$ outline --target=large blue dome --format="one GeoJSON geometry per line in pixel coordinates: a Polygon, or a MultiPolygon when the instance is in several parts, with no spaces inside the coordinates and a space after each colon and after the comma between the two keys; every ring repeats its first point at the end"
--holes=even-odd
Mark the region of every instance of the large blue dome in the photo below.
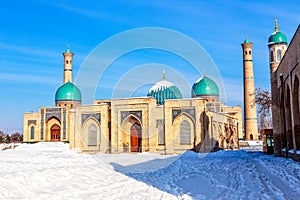
{"type": "Polygon", "coordinates": [[[153,86],[150,89],[147,95],[147,96],[156,98],[157,102],[157,104],[163,104],[166,99],[181,99],[182,97],[182,95],[179,89],[172,83],[166,80],[166,78],[164,74],[162,80],[158,82],[153,86]]]}

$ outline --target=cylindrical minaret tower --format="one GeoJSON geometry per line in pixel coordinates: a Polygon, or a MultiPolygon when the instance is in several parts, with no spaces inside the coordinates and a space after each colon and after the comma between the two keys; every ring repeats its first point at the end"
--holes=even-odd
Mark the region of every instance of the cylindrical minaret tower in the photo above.
{"type": "Polygon", "coordinates": [[[247,39],[240,45],[242,45],[243,51],[243,60],[244,82],[244,120],[245,134],[246,140],[257,140],[258,138],[258,130],[257,117],[255,99],[254,75],[253,69],[252,52],[252,45],[254,44],[247,39]]]}
{"type": "Polygon", "coordinates": [[[278,30],[278,24],[276,18],[275,20],[275,32],[272,33],[268,40],[269,53],[270,75],[271,86],[272,100],[272,117],[273,125],[274,147],[274,155],[277,156],[281,156],[281,149],[284,148],[284,143],[282,147],[282,142],[281,134],[279,130],[282,130],[282,127],[280,127],[280,118],[277,116],[280,116],[280,107],[278,99],[279,94],[277,89],[278,83],[277,84],[279,74],[275,73],[283,56],[287,48],[287,40],[285,35],[278,30]]]}
{"type": "Polygon", "coordinates": [[[82,97],[79,88],[76,87],[72,82],[72,59],[74,55],[75,54],[70,51],[70,47],[63,53],[64,59],[64,84],[57,89],[55,96],[55,100],[56,106],[63,107],[73,108],[74,107],[81,104],[82,97]]]}
{"type": "Polygon", "coordinates": [[[72,60],[74,55],[75,54],[71,52],[69,46],[65,53],[63,53],[64,59],[64,84],[68,82],[71,82],[72,84],[72,60]]]}

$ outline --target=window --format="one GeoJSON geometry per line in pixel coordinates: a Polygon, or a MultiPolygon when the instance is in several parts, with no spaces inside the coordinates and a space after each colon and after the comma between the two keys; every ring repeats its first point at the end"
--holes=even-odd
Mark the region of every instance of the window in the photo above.
{"type": "Polygon", "coordinates": [[[190,123],[185,120],[183,120],[180,125],[180,144],[190,144],[191,142],[191,132],[190,123]]]}
{"type": "Polygon", "coordinates": [[[159,124],[158,127],[158,144],[160,145],[164,145],[165,144],[164,131],[164,124],[159,124]]]}
{"type": "Polygon", "coordinates": [[[280,49],[278,49],[277,52],[277,61],[280,61],[282,57],[282,53],[280,49]]]}
{"type": "Polygon", "coordinates": [[[34,126],[32,126],[30,130],[30,139],[34,139],[34,126]]]}
{"type": "Polygon", "coordinates": [[[89,126],[88,131],[88,146],[97,146],[97,129],[95,125],[93,124],[89,126]]]}
{"type": "Polygon", "coordinates": [[[247,51],[245,51],[245,55],[247,55],[247,51]]]}
{"type": "Polygon", "coordinates": [[[274,62],[274,57],[272,49],[270,52],[270,62],[274,62]]]}
{"type": "Polygon", "coordinates": [[[67,59],[66,62],[67,65],[69,63],[67,59]]]}
{"type": "Polygon", "coordinates": [[[249,51],[249,55],[251,55],[251,51],[249,51]]]}

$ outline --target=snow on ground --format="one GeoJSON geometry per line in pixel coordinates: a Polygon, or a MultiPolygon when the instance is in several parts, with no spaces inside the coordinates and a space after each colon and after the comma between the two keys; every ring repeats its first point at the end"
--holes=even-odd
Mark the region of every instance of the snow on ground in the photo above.
{"type": "Polygon", "coordinates": [[[68,150],[68,144],[58,143],[38,143],[34,144],[23,144],[13,149],[0,151],[0,199],[299,199],[300,193],[300,164],[289,159],[275,157],[258,153],[247,153],[243,151],[223,151],[207,154],[198,154],[188,151],[182,155],[163,155],[147,153],[135,154],[97,154],[93,155],[83,154],[78,154],[68,150]]]}

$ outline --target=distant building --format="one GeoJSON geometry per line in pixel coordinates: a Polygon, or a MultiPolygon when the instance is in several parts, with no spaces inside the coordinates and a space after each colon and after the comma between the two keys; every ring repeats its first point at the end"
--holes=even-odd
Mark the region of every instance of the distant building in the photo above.
{"type": "Polygon", "coordinates": [[[217,84],[204,74],[192,87],[192,98],[183,99],[180,90],[173,84],[167,80],[164,73],[162,80],[156,83],[148,92],[148,97],[101,100],[95,100],[93,105],[81,105],[82,98],[80,90],[72,82],[72,63],[73,53],[68,49],[64,54],[64,84],[56,91],[54,107],[43,107],[36,113],[24,113],[24,142],[55,141],[62,141],[69,142],[70,148],[82,152],[102,152],[109,153],[134,152],[181,153],[189,149],[206,152],[220,149],[238,149],[238,135],[242,135],[242,111],[240,106],[232,107],[226,106],[219,101],[219,90],[217,84]]]}
{"type": "Polygon", "coordinates": [[[275,32],[270,36],[268,41],[271,79],[272,105],[273,131],[274,137],[274,154],[277,156],[288,156],[297,159],[297,150],[300,151],[300,120],[299,105],[300,101],[299,90],[300,69],[299,65],[300,61],[300,26],[298,27],[288,47],[287,46],[287,40],[285,35],[279,31],[277,21],[275,21],[275,32]]]}

